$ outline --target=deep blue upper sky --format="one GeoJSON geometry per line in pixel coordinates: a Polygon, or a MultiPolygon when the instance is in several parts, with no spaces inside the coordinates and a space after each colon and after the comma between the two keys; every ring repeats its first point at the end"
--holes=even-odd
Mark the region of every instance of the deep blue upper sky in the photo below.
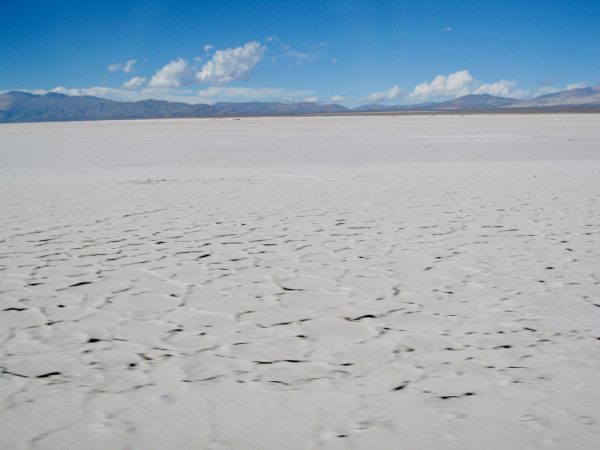
{"type": "Polygon", "coordinates": [[[580,83],[595,85],[600,83],[600,0],[517,0],[391,1],[379,0],[263,1],[105,0],[101,2],[0,0],[0,90],[47,90],[59,87],[70,93],[89,93],[116,98],[172,98],[181,95],[183,100],[314,99],[329,101],[333,95],[341,103],[380,101],[407,102],[434,100],[474,92],[527,96],[580,83]],[[168,67],[160,76],[154,77],[162,67],[181,58],[185,60],[168,67]],[[135,81],[123,88],[123,84],[136,77],[135,81]]]}

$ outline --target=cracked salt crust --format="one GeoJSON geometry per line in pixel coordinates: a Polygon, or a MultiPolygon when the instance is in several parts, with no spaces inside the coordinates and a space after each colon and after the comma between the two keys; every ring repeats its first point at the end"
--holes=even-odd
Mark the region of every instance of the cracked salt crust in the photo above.
{"type": "Polygon", "coordinates": [[[600,115],[373,117],[196,120],[158,121],[3,125],[0,129],[0,215],[4,225],[0,232],[0,448],[21,449],[398,449],[595,449],[600,438],[597,380],[600,375],[600,152],[600,115]],[[35,143],[26,137],[33,131],[44,138],[35,143]]]}

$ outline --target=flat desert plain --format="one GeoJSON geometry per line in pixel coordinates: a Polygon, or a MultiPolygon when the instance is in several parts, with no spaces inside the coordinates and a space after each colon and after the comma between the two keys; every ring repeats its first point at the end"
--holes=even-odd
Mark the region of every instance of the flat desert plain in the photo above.
{"type": "Polygon", "coordinates": [[[261,449],[444,449],[598,449],[600,428],[600,115],[456,115],[452,116],[376,116],[172,120],[0,125],[1,234],[0,239],[0,449],[261,449]]]}

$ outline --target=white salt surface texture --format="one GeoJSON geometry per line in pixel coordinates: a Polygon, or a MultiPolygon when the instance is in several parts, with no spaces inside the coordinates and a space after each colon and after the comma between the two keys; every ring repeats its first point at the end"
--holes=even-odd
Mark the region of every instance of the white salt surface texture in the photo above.
{"type": "Polygon", "coordinates": [[[600,430],[600,115],[480,115],[476,116],[414,116],[209,119],[0,125],[0,448],[61,450],[152,449],[422,449],[461,450],[598,449],[600,430]]]}

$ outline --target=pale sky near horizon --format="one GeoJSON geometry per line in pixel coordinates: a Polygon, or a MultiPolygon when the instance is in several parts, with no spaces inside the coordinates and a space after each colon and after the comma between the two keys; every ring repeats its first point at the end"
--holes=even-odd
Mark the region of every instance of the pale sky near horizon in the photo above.
{"type": "Polygon", "coordinates": [[[416,103],[448,99],[474,92],[515,97],[528,97],[567,88],[600,84],[600,0],[410,1],[325,0],[319,1],[194,1],[174,0],[81,2],[77,1],[0,1],[2,12],[0,19],[0,89],[92,95],[120,100],[155,98],[193,102],[266,100],[335,102],[348,105],[364,103],[416,103]]]}

